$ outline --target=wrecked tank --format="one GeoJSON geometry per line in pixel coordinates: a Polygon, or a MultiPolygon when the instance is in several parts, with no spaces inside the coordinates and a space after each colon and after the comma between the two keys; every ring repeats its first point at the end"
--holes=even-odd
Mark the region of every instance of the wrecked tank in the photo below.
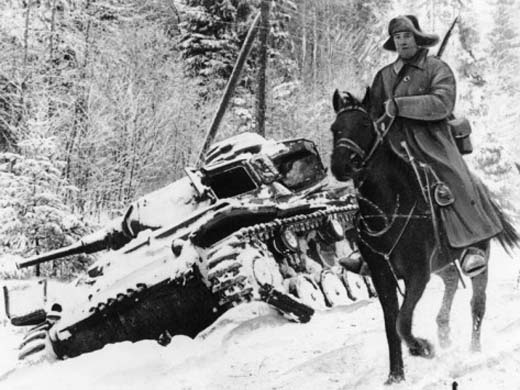
{"type": "Polygon", "coordinates": [[[33,326],[22,341],[19,354],[20,359],[50,354],[59,358],[72,357],[101,348],[108,343],[154,339],[165,345],[175,335],[195,336],[233,306],[255,300],[267,302],[290,320],[307,322],[315,310],[345,304],[374,294],[369,278],[346,270],[359,272],[361,262],[355,247],[353,223],[357,208],[351,189],[342,183],[329,184],[326,172],[315,145],[307,139],[295,139],[277,142],[246,132],[210,147],[201,168],[186,168],[186,176],[175,182],[134,202],[123,217],[101,231],[86,237],[74,245],[21,261],[18,266],[24,267],[78,253],[93,253],[109,249],[81,278],[85,293],[71,303],[51,302],[46,307],[11,319],[14,325],[33,326]]]}

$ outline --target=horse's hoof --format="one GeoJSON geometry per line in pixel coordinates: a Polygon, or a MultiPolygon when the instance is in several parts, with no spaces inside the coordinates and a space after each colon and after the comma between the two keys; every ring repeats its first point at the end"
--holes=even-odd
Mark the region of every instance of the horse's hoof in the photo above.
{"type": "Polygon", "coordinates": [[[470,352],[476,353],[481,352],[481,346],[480,341],[472,341],[470,350],[472,351],[470,352]]]}
{"type": "Polygon", "coordinates": [[[450,330],[449,326],[445,326],[439,325],[437,335],[438,333],[438,339],[440,347],[444,349],[450,347],[452,343],[450,336],[450,330]]]}
{"type": "Polygon", "coordinates": [[[409,348],[410,354],[414,356],[418,356],[431,359],[435,356],[435,353],[433,345],[428,341],[425,339],[417,338],[415,341],[414,345],[410,346],[409,348]]]}
{"type": "Polygon", "coordinates": [[[451,339],[450,337],[446,337],[444,338],[439,338],[439,344],[441,348],[445,349],[450,347],[452,343],[451,339]]]}
{"type": "Polygon", "coordinates": [[[387,380],[386,380],[384,384],[386,385],[390,385],[398,383],[405,381],[405,378],[404,373],[398,373],[396,374],[390,373],[387,380]]]}

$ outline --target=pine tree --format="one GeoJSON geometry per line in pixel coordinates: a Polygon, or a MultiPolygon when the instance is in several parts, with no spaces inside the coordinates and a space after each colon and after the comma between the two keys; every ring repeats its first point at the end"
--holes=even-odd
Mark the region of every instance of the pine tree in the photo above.
{"type": "Polygon", "coordinates": [[[187,6],[185,13],[186,20],[181,23],[182,36],[180,43],[181,52],[185,61],[187,73],[191,76],[198,78],[201,86],[206,86],[209,92],[222,89],[231,73],[242,42],[248,30],[254,5],[245,0],[186,0],[187,6]]]}
{"type": "MultiPolygon", "coordinates": [[[[60,162],[55,160],[56,150],[56,145],[52,139],[34,138],[19,143],[21,153],[0,153],[0,254],[30,256],[42,253],[70,244],[88,232],[86,224],[70,212],[64,204],[61,194],[66,184],[61,178],[60,162]]],[[[75,271],[84,268],[88,258],[83,256],[68,264],[56,265],[48,264],[43,267],[45,274],[54,276],[67,277],[75,271]]]]}
{"type": "Polygon", "coordinates": [[[497,87],[506,91],[511,95],[520,91],[520,80],[518,76],[518,70],[520,67],[520,36],[518,32],[517,21],[517,15],[520,10],[515,0],[502,0],[495,3],[495,12],[493,16],[494,26],[489,35],[490,46],[489,55],[488,54],[490,72],[499,77],[492,77],[492,83],[497,83],[497,87]]]}
{"type": "Polygon", "coordinates": [[[15,83],[11,81],[5,76],[0,74],[0,151],[16,151],[17,147],[17,140],[18,136],[17,131],[17,127],[21,120],[21,98],[20,89],[15,83]]]}
{"type": "Polygon", "coordinates": [[[511,216],[517,220],[520,217],[519,208],[514,201],[520,188],[520,182],[516,168],[505,149],[497,138],[488,133],[482,146],[476,150],[472,158],[472,165],[477,169],[480,177],[484,180],[492,194],[493,198],[497,200],[500,206],[511,216]]]}

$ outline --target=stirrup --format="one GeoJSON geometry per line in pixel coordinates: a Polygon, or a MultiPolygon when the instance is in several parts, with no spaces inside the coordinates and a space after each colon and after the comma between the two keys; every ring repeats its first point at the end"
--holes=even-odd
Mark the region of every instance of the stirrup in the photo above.
{"type": "Polygon", "coordinates": [[[442,182],[438,182],[434,187],[433,193],[435,201],[439,206],[444,207],[448,206],[454,203],[455,199],[452,191],[446,184],[442,182]]]}
{"type": "Polygon", "coordinates": [[[474,247],[467,247],[463,252],[461,256],[461,268],[463,273],[469,277],[473,277],[478,275],[486,270],[487,264],[487,260],[486,253],[482,250],[478,248],[474,247]]]}

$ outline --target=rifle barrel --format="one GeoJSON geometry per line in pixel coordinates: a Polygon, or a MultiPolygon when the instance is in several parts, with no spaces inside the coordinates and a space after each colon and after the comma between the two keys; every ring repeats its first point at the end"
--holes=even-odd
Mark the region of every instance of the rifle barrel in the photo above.
{"type": "Polygon", "coordinates": [[[443,53],[454,28],[457,22],[459,17],[457,16],[452,23],[450,27],[446,33],[442,41],[438,51],[437,53],[437,57],[440,58],[441,57],[443,53]]]}

